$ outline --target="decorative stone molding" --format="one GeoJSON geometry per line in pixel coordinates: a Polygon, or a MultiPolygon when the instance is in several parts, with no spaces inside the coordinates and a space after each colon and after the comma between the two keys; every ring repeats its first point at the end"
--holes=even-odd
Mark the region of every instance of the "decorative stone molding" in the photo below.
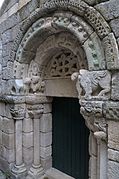
{"type": "Polygon", "coordinates": [[[105,103],[103,112],[105,117],[106,117],[107,120],[110,120],[119,121],[119,102],[108,102],[106,103],[105,103]]]}
{"type": "Polygon", "coordinates": [[[76,72],[72,74],[71,78],[73,81],[76,80],[76,85],[79,97],[79,99],[83,97],[86,99],[97,98],[103,98],[103,100],[106,96],[108,92],[109,93],[111,89],[111,76],[110,72],[106,70],[100,71],[90,71],[83,69],[82,69],[78,72],[80,73],[76,72]]]}
{"type": "MultiPolygon", "coordinates": [[[[33,23],[39,19],[42,16],[57,10],[68,10],[72,12],[75,12],[78,16],[82,16],[85,17],[86,21],[88,21],[95,30],[100,37],[101,38],[103,38],[107,36],[111,31],[108,25],[100,13],[95,10],[95,9],[88,5],[84,2],[82,1],[78,2],[63,0],[65,1],[56,1],[52,0],[54,1],[47,1],[46,3],[42,4],[40,8],[39,8],[32,14],[30,16],[27,20],[25,24],[26,24],[25,28],[23,24],[22,29],[22,31],[20,31],[14,43],[14,46],[10,56],[13,60],[14,62],[14,58],[19,45],[21,43],[21,39],[23,39],[24,34],[32,24],[33,23]]],[[[22,58],[20,56],[20,55],[22,52],[23,51],[21,50],[18,52],[16,57],[21,59],[23,60],[23,62],[26,57],[22,55],[22,58]]],[[[38,26],[41,26],[41,24],[44,24],[44,19],[40,19],[41,20],[37,22],[38,26]]],[[[30,34],[34,34],[34,28],[30,28],[29,32],[30,34]]],[[[33,51],[29,56],[29,61],[35,54],[33,51]]],[[[111,69],[114,69],[116,66],[117,61],[113,62],[114,65],[112,65],[111,69]]],[[[110,55],[111,54],[107,53],[106,60],[108,63],[109,59],[108,61],[110,55]]],[[[29,39],[27,39],[23,42],[28,43],[29,39]]],[[[114,44],[110,46],[115,46],[117,44],[114,44]]],[[[22,50],[22,45],[21,44],[21,48],[22,50]]],[[[108,51],[106,48],[105,51],[108,51]]],[[[27,55],[28,57],[28,54],[26,50],[27,55]]],[[[108,48],[108,46],[105,47],[108,48]]],[[[37,29],[36,27],[35,29],[37,29]]],[[[25,36],[27,36],[26,34],[25,36]]],[[[111,47],[113,48],[115,47],[111,47]]]]}
{"type": "Polygon", "coordinates": [[[17,109],[13,109],[11,108],[10,110],[14,120],[23,120],[25,116],[25,112],[24,108],[18,107],[17,109]]]}
{"type": "Polygon", "coordinates": [[[115,38],[113,33],[109,33],[103,40],[103,41],[105,52],[106,57],[107,61],[106,59],[107,63],[107,69],[111,70],[115,69],[119,69],[119,55],[118,46],[115,38]]]}
{"type": "Polygon", "coordinates": [[[16,59],[18,61],[21,63],[24,61],[24,57],[27,64],[28,63],[29,63],[31,57],[33,60],[34,56],[35,55],[30,54],[30,59],[29,56],[29,48],[32,48],[32,52],[34,49],[34,53],[38,46],[39,46],[40,40],[39,40],[38,44],[37,41],[35,46],[34,48],[32,43],[31,45],[32,40],[33,42],[34,34],[38,35],[40,32],[44,30],[45,33],[46,29],[50,32],[44,35],[45,38],[47,38],[47,35],[51,35],[51,29],[55,32],[57,33],[57,28],[60,31],[64,29],[67,30],[72,33],[76,36],[81,44],[83,44],[84,51],[91,57],[87,59],[88,61],[88,67],[90,70],[95,69],[93,70],[100,69],[105,69],[105,64],[104,55],[100,40],[96,34],[91,35],[92,31],[93,32],[89,26],[80,18],[73,16],[72,15],[66,18],[67,14],[68,13],[64,13],[60,14],[56,13],[57,14],[53,17],[50,17],[42,19],[39,20],[39,21],[32,25],[32,28],[30,28],[24,37],[21,43],[17,52],[16,59]],[[50,31],[49,30],[50,27],[50,31]],[[25,52],[24,50],[25,48],[25,52]]]}
{"type": "Polygon", "coordinates": [[[103,108],[104,102],[102,101],[86,101],[80,100],[79,102],[81,106],[81,107],[80,111],[86,121],[86,123],[89,129],[95,132],[101,131],[105,133],[106,133],[106,122],[104,118],[103,112],[103,108]]]}

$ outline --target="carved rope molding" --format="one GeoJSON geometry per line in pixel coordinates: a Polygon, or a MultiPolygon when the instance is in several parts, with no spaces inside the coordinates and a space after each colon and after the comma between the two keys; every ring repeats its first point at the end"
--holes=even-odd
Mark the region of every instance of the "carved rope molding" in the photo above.
{"type": "MultiPolygon", "coordinates": [[[[49,11],[50,13],[60,9],[63,10],[63,9],[68,10],[75,13],[79,16],[83,16],[83,17],[94,29],[100,38],[103,39],[103,43],[106,44],[105,46],[106,58],[107,64],[107,68],[111,70],[116,69],[118,69],[119,67],[117,53],[118,55],[118,48],[114,35],[112,36],[109,35],[110,31],[111,32],[110,28],[107,23],[99,12],[92,7],[88,5],[82,1],[79,2],[81,3],[77,3],[73,1],[61,0],[55,1],[57,0],[52,0],[54,1],[47,2],[33,12],[25,22],[22,26],[14,42],[13,48],[11,52],[10,57],[12,60],[13,62],[15,59],[15,55],[19,46],[24,35],[28,29],[28,28],[32,26],[32,24],[40,18],[47,15],[48,15],[49,11]],[[108,44],[110,44],[110,45],[106,45],[108,44]],[[110,58],[110,62],[109,60],[110,58]]],[[[19,56],[17,53],[16,57],[17,59],[17,54],[19,57],[21,52],[19,52],[19,56]]],[[[31,34],[33,34],[32,29],[29,30],[31,30],[31,34]]]]}

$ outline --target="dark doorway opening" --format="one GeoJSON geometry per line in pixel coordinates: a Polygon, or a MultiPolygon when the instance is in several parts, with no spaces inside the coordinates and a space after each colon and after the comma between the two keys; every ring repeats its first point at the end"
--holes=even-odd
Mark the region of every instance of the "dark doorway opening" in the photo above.
{"type": "Polygon", "coordinates": [[[85,126],[85,121],[80,113],[80,106],[78,100],[79,99],[71,98],[54,98],[52,107],[53,123],[53,147],[52,145],[53,153],[53,167],[77,179],[88,179],[89,163],[89,151],[88,153],[89,147],[89,129],[85,126]]]}

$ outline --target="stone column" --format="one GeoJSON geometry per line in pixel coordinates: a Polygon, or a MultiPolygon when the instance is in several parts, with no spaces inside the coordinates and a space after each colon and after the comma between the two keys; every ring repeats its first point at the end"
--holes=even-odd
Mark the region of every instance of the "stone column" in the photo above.
{"type": "Polygon", "coordinates": [[[44,171],[41,165],[40,158],[40,119],[43,113],[43,108],[38,107],[38,104],[36,108],[34,107],[36,106],[31,107],[28,111],[28,112],[30,116],[33,120],[33,125],[34,137],[33,141],[34,139],[34,152],[33,161],[32,168],[31,166],[29,173],[28,171],[28,175],[27,178],[31,178],[38,179],[44,172],[44,171]]]}
{"type": "Polygon", "coordinates": [[[20,178],[21,177],[24,179],[25,179],[26,172],[26,168],[24,163],[23,160],[23,154],[22,145],[23,141],[22,132],[22,124],[24,117],[25,113],[24,108],[18,107],[19,108],[15,107],[13,108],[15,109],[11,109],[11,113],[13,118],[15,122],[15,163],[12,169],[12,171],[13,175],[17,178],[20,174],[20,178]]]}
{"type": "Polygon", "coordinates": [[[96,136],[98,148],[97,163],[97,179],[107,179],[107,150],[106,137],[106,133],[102,131],[98,131],[94,133],[95,138],[96,136]]]}

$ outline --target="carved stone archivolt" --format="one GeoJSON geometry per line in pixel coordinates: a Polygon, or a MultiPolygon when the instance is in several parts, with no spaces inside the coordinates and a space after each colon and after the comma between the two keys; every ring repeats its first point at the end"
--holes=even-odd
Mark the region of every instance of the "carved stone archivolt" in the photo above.
{"type": "MultiPolygon", "coordinates": [[[[61,23],[57,25],[61,25],[61,27],[63,27],[66,28],[66,24],[68,24],[70,27],[71,28],[70,20],[72,21],[72,27],[73,29],[76,29],[74,28],[76,26],[77,27],[77,23],[76,22],[74,22],[71,19],[69,20],[68,17],[65,15],[65,18],[60,17],[59,20],[55,18],[49,17],[47,18],[41,18],[41,16],[42,16],[55,11],[62,10],[66,10],[75,13],[77,17],[81,16],[92,26],[95,32],[98,34],[99,38],[103,40],[104,38],[108,38],[108,36],[111,31],[111,30],[109,26],[105,20],[99,12],[97,12],[97,10],[85,3],[84,1],[75,2],[71,0],[59,0],[59,1],[56,1],[56,0],[47,1],[42,4],[41,4],[41,7],[31,14],[26,21],[25,26],[24,25],[22,26],[22,31],[20,31],[14,43],[13,49],[10,56],[11,59],[13,59],[14,62],[14,59],[15,59],[15,55],[17,50],[16,58],[18,61],[23,62],[23,61],[26,61],[26,57],[28,61],[29,61],[35,57],[35,51],[34,50],[38,48],[36,46],[39,46],[33,43],[34,44],[34,47],[31,44],[28,43],[33,41],[33,38],[32,37],[36,34],[37,35],[40,33],[40,30],[46,29],[46,27],[48,27],[48,24],[50,25],[50,20],[52,24],[51,26],[54,24],[55,26],[58,23],[58,21],[61,21],[61,23]],[[32,50],[27,50],[26,46],[28,47],[29,45],[32,46],[33,51],[32,50]],[[28,29],[31,26],[32,28],[28,29]],[[34,23],[33,26],[32,23],[34,23]],[[34,23],[35,21],[36,23],[34,23]],[[61,23],[63,24],[61,25],[61,23]],[[23,36],[25,37],[23,38],[23,36]],[[21,43],[22,40],[22,43],[21,43]],[[19,46],[19,49],[18,49],[19,46]]],[[[115,56],[115,60],[113,62],[111,62],[111,65],[107,65],[109,69],[116,69],[119,67],[117,66],[118,57],[117,56],[118,53],[115,54],[115,55],[113,55],[115,53],[107,49],[113,49],[116,48],[116,51],[118,52],[116,40],[115,40],[115,37],[113,36],[113,40],[115,43],[111,43],[105,39],[104,41],[107,41],[103,43],[108,43],[105,45],[106,60],[108,64],[110,64],[110,62],[109,59],[111,59],[112,58],[112,56],[115,56]],[[108,48],[110,46],[110,48],[108,48]]],[[[100,65],[98,66],[98,64],[97,65],[99,69],[99,66],[104,69],[105,68],[105,63],[103,63],[103,66],[101,61],[101,58],[99,57],[98,58],[96,57],[96,54],[93,53],[91,56],[93,55],[95,57],[94,60],[95,62],[98,61],[99,58],[100,65]],[[95,61],[95,58],[97,58],[95,61]]],[[[77,29],[78,31],[82,31],[82,32],[76,35],[78,38],[79,36],[83,35],[83,38],[85,37],[87,38],[88,37],[88,34],[84,32],[81,30],[83,28],[80,26],[79,30],[77,29]],[[84,33],[84,35],[83,34],[84,33]]],[[[53,33],[49,31],[47,34],[50,35],[50,33],[53,33]]],[[[39,40],[40,42],[37,44],[42,43],[41,40],[39,40]]],[[[73,31],[73,33],[76,33],[75,30],[73,31]]],[[[92,67],[90,69],[93,69],[93,64],[92,67]]],[[[50,29],[52,28],[49,25],[50,29]]],[[[93,2],[91,4],[96,2],[93,2]]],[[[46,36],[44,35],[44,37],[46,36]]],[[[103,59],[103,61],[105,60],[103,59]]],[[[93,61],[92,59],[91,61],[93,61]]],[[[95,48],[95,45],[94,45],[95,48]]],[[[87,48],[86,48],[85,51],[87,48]]],[[[97,51],[96,49],[95,49],[97,51]]]]}
{"type": "MultiPolygon", "coordinates": [[[[46,29],[50,32],[44,35],[43,38],[45,37],[54,31],[54,33],[57,33],[60,29],[60,34],[63,29],[72,33],[77,37],[77,39],[84,49],[85,52],[90,58],[87,59],[88,63],[88,67],[90,70],[95,69],[104,69],[105,67],[104,53],[102,48],[101,43],[98,37],[88,25],[80,18],[76,18],[75,16],[71,15],[68,18],[67,13],[59,14],[61,13],[54,15],[54,17],[50,17],[42,19],[41,19],[36,23],[32,25],[32,29],[30,28],[24,37],[19,48],[17,52],[16,58],[17,62],[18,60],[21,64],[26,56],[26,63],[29,63],[31,57],[32,58],[34,58],[34,55],[30,54],[30,58],[29,57],[29,50],[32,50],[32,52],[37,49],[37,48],[42,42],[40,39],[37,44],[37,41],[34,47],[32,42],[32,45],[31,42],[34,41],[34,35],[32,34],[37,34],[37,35],[43,31],[43,29],[45,30],[44,33],[45,33],[46,29]],[[66,15],[67,17],[67,18],[65,17],[66,15]],[[92,35],[90,34],[93,33],[92,35]],[[50,31],[49,30],[50,27],[50,31]],[[25,48],[25,52],[24,50],[25,48]]],[[[47,50],[47,45],[46,48],[47,50]]]]}

